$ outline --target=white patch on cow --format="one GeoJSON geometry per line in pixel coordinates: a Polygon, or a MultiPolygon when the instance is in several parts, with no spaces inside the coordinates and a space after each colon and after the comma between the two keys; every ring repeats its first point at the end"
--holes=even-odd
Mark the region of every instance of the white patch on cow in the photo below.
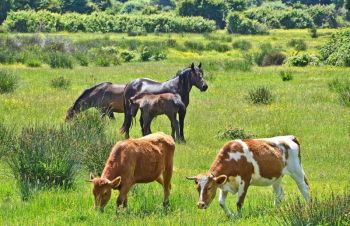
{"type": "Polygon", "coordinates": [[[205,186],[208,182],[209,181],[208,177],[203,177],[198,180],[198,184],[200,187],[200,194],[199,201],[203,201],[203,195],[205,186]]]}
{"type": "Polygon", "coordinates": [[[228,157],[227,161],[233,160],[237,161],[241,158],[242,154],[243,153],[237,152],[230,152],[229,154],[228,152],[229,158],[228,157]]]}
{"type": "Polygon", "coordinates": [[[235,140],[239,143],[240,143],[243,148],[244,156],[246,157],[247,161],[248,162],[252,163],[254,171],[252,175],[250,183],[251,185],[260,186],[268,186],[273,184],[276,180],[276,178],[269,179],[267,178],[262,177],[260,173],[260,168],[257,161],[253,158],[253,154],[249,149],[248,145],[244,142],[241,140],[235,140]]]}
{"type": "Polygon", "coordinates": [[[228,178],[227,182],[223,185],[222,186],[220,189],[223,189],[221,190],[229,192],[233,194],[237,193],[239,184],[241,180],[241,178],[242,177],[238,176],[235,177],[232,176],[228,178]]]}

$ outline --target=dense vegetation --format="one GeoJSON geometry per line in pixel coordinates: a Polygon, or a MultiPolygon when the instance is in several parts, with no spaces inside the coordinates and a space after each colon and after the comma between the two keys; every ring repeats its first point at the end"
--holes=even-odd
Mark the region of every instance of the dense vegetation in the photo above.
{"type": "Polygon", "coordinates": [[[14,3],[10,0],[5,0],[6,4],[2,5],[4,14],[0,18],[0,22],[7,17],[4,27],[10,31],[29,32],[45,32],[66,31],[75,32],[79,31],[92,32],[130,32],[134,33],[183,32],[212,32],[215,28],[225,29],[231,33],[251,34],[266,33],[270,29],[283,28],[287,29],[304,28],[333,28],[345,26],[349,17],[347,10],[348,4],[341,0],[319,1],[265,1],[251,0],[247,1],[239,0],[182,0],[178,1],[166,0],[147,0],[137,1],[133,0],[120,2],[116,0],[82,0],[78,1],[62,0],[26,1],[14,3]]]}

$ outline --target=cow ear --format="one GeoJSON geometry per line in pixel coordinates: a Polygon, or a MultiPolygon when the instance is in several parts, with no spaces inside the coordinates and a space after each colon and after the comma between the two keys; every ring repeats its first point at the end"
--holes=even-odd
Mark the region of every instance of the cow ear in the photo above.
{"type": "Polygon", "coordinates": [[[191,68],[193,71],[194,69],[194,63],[192,61],[191,68]]]}
{"type": "Polygon", "coordinates": [[[201,68],[202,64],[201,65],[201,61],[198,66],[198,68],[201,68]]]}
{"type": "Polygon", "coordinates": [[[225,175],[220,175],[220,176],[213,178],[215,182],[219,185],[221,185],[225,184],[227,180],[227,176],[225,175]]]}
{"type": "Polygon", "coordinates": [[[110,184],[112,188],[116,188],[120,185],[121,181],[121,176],[119,176],[117,177],[108,183],[110,184]]]}
{"type": "Polygon", "coordinates": [[[97,177],[91,172],[90,171],[89,180],[90,182],[95,178],[97,177]]]}

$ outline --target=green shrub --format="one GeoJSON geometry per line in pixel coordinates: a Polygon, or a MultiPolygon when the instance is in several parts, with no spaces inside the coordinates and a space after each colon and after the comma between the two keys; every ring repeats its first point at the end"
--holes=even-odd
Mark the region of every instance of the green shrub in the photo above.
{"type": "Polygon", "coordinates": [[[286,11],[285,11],[280,15],[279,20],[282,27],[287,29],[302,28],[310,28],[315,26],[312,19],[308,13],[300,9],[294,9],[286,11]]]}
{"type": "Polygon", "coordinates": [[[48,59],[50,67],[53,68],[68,68],[72,69],[73,67],[73,61],[70,55],[68,55],[68,54],[56,51],[57,52],[53,52],[49,53],[48,59]]]}
{"type": "Polygon", "coordinates": [[[25,62],[27,66],[32,67],[39,67],[41,66],[41,62],[40,59],[34,58],[36,57],[32,57],[28,59],[25,59],[25,62]]]}
{"type": "Polygon", "coordinates": [[[235,12],[230,12],[227,17],[226,22],[227,23],[226,28],[229,33],[250,34],[266,34],[269,32],[268,31],[267,27],[263,24],[259,23],[258,21],[249,19],[242,15],[235,12]]]}
{"type": "Polygon", "coordinates": [[[9,31],[26,32],[35,32],[39,31],[48,32],[64,31],[75,32],[81,31],[88,32],[125,32],[139,30],[149,33],[158,32],[192,32],[197,33],[210,32],[215,30],[215,21],[207,20],[202,17],[181,17],[170,13],[166,13],[150,15],[143,15],[121,14],[114,15],[103,12],[95,12],[90,15],[73,13],[58,14],[45,11],[40,11],[36,12],[32,11],[13,11],[9,13],[4,25],[9,31]]]}
{"type": "Polygon", "coordinates": [[[220,139],[230,140],[241,139],[247,139],[255,137],[255,136],[244,131],[244,129],[236,128],[226,128],[228,129],[221,130],[217,133],[216,137],[220,139]]]}
{"type": "Polygon", "coordinates": [[[172,47],[172,48],[176,47],[176,43],[177,44],[175,39],[173,39],[169,38],[168,40],[167,38],[166,44],[168,47],[172,47]]]}
{"type": "Polygon", "coordinates": [[[291,39],[287,44],[288,46],[293,48],[297,51],[305,51],[307,49],[307,45],[305,41],[302,39],[291,39]]]}
{"type": "Polygon", "coordinates": [[[161,60],[166,59],[166,55],[161,48],[157,48],[153,46],[145,46],[141,49],[140,56],[140,60],[143,61],[147,61],[154,60],[158,61],[161,60]]]}
{"type": "Polygon", "coordinates": [[[337,20],[337,13],[334,5],[322,5],[318,4],[308,7],[306,10],[311,17],[315,26],[323,28],[336,28],[339,26],[337,20]]]}
{"type": "Polygon", "coordinates": [[[316,198],[312,199],[310,203],[307,205],[300,201],[299,199],[286,205],[279,210],[281,216],[281,220],[277,223],[280,225],[329,225],[349,225],[350,220],[349,216],[350,210],[350,197],[349,193],[339,194],[336,195],[332,193],[331,195],[326,197],[322,197],[322,199],[316,198]]]}
{"type": "Polygon", "coordinates": [[[208,43],[206,47],[207,50],[214,50],[218,52],[226,52],[230,50],[230,47],[226,44],[222,44],[218,42],[212,41],[208,43]]]}
{"type": "Polygon", "coordinates": [[[108,47],[94,48],[89,50],[89,52],[91,59],[93,59],[96,65],[98,66],[107,67],[111,65],[119,65],[120,63],[119,51],[114,47],[112,46],[106,46],[108,47]]]}
{"type": "Polygon", "coordinates": [[[192,50],[199,51],[203,51],[205,48],[204,44],[198,41],[186,41],[185,40],[184,45],[187,51],[188,51],[187,49],[192,50]]]}
{"type": "Polygon", "coordinates": [[[133,58],[134,60],[135,54],[131,51],[129,51],[125,50],[121,52],[120,55],[124,62],[130,62],[133,58]]]}
{"type": "Polygon", "coordinates": [[[316,27],[313,27],[309,29],[310,37],[313,38],[317,38],[318,36],[316,27]]]}
{"type": "Polygon", "coordinates": [[[51,80],[51,85],[53,88],[66,89],[70,86],[70,81],[62,76],[60,76],[51,80]]]}
{"type": "Polygon", "coordinates": [[[255,53],[254,58],[255,63],[260,66],[280,65],[283,64],[284,61],[286,57],[279,49],[272,47],[273,46],[269,43],[266,43],[259,46],[259,52],[255,53]]]}
{"type": "Polygon", "coordinates": [[[252,48],[252,45],[250,41],[244,40],[238,40],[234,42],[233,41],[232,47],[235,49],[240,49],[242,51],[247,51],[252,48]]]}
{"type": "Polygon", "coordinates": [[[8,70],[2,70],[4,69],[0,70],[0,93],[7,93],[12,92],[16,89],[18,82],[18,77],[12,71],[8,70]]]}
{"type": "Polygon", "coordinates": [[[70,136],[67,133],[64,128],[34,127],[28,127],[23,129],[21,134],[18,138],[18,143],[15,149],[7,159],[7,162],[11,169],[16,181],[20,188],[21,195],[23,200],[27,200],[32,194],[39,190],[57,187],[68,188],[73,186],[77,163],[74,156],[76,152],[74,145],[74,138],[70,136]]]}
{"type": "Polygon", "coordinates": [[[279,74],[280,78],[281,76],[282,81],[289,81],[293,79],[293,76],[291,71],[280,71],[279,74]]]}
{"type": "Polygon", "coordinates": [[[269,104],[273,101],[273,97],[272,93],[269,88],[264,86],[259,86],[261,87],[258,87],[249,91],[248,99],[251,103],[256,104],[269,104]]]}
{"type": "Polygon", "coordinates": [[[320,49],[321,58],[325,63],[325,64],[337,66],[350,66],[350,30],[346,30],[346,31],[337,32],[336,34],[332,35],[328,42],[320,49]]]}
{"type": "Polygon", "coordinates": [[[89,60],[87,54],[88,53],[79,53],[75,54],[75,57],[78,62],[80,66],[88,66],[89,64],[89,60]]]}
{"type": "Polygon", "coordinates": [[[314,66],[320,65],[320,61],[318,57],[313,55],[305,54],[301,55],[299,55],[290,57],[287,59],[287,63],[291,66],[295,66],[302,67],[309,65],[313,65],[314,66]]]}

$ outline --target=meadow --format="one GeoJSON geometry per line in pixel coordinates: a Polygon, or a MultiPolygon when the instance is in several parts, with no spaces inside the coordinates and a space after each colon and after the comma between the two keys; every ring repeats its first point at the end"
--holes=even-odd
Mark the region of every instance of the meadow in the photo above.
{"type": "MultiPolygon", "coordinates": [[[[193,62],[197,63],[202,62],[205,76],[209,86],[207,92],[201,92],[194,87],[191,92],[190,101],[185,122],[185,135],[187,142],[176,146],[170,203],[171,207],[166,211],[162,206],[162,188],[156,183],[136,185],[129,195],[129,209],[115,216],[115,205],[117,192],[113,192],[112,198],[102,214],[93,210],[93,197],[90,183],[86,182],[89,172],[85,170],[79,170],[73,188],[67,190],[61,189],[44,190],[37,193],[27,201],[22,201],[19,189],[6,161],[0,159],[0,225],[7,225],[151,225],[279,225],[283,224],[283,217],[290,203],[297,203],[301,196],[296,185],[289,177],[285,177],[283,184],[286,196],[280,208],[273,207],[272,187],[250,187],[244,204],[242,217],[234,220],[226,218],[216,198],[208,209],[204,211],[196,208],[198,196],[194,183],[186,180],[184,176],[191,176],[208,170],[218,151],[227,140],[217,136],[220,131],[237,128],[242,129],[255,137],[267,137],[292,134],[300,140],[302,163],[311,186],[311,195],[321,201],[336,195],[346,196],[345,203],[349,211],[350,158],[349,154],[350,140],[349,108],[340,101],[338,95],[329,88],[329,84],[336,79],[343,81],[348,80],[350,69],[343,67],[321,66],[291,67],[287,65],[263,67],[255,66],[242,70],[239,66],[223,67],[222,62],[244,56],[244,52],[234,49],[224,52],[168,48],[167,59],[161,61],[133,62],[105,67],[90,65],[88,67],[76,66],[72,69],[53,69],[44,64],[39,67],[31,68],[22,64],[0,65],[0,69],[7,69],[15,72],[19,79],[18,85],[14,91],[0,95],[0,121],[7,127],[19,132],[21,128],[28,126],[50,125],[57,126],[64,123],[65,113],[84,89],[102,81],[110,81],[114,83],[125,83],[135,78],[146,77],[161,81],[165,81],[193,62]],[[271,104],[254,104],[247,100],[249,91],[260,86],[268,87],[273,96],[271,104]],[[61,76],[70,81],[70,85],[64,89],[53,88],[50,84],[52,80],[61,76]],[[293,79],[289,81],[282,81],[280,74],[285,72],[291,73],[293,79]]],[[[328,29],[320,29],[318,39],[311,38],[307,30],[272,30],[269,35],[230,35],[231,39],[227,41],[228,45],[237,40],[249,40],[253,46],[251,52],[259,51],[259,44],[270,42],[274,46],[281,47],[288,56],[294,54],[295,50],[287,45],[288,41],[293,38],[303,39],[308,45],[307,53],[315,54],[336,30],[328,29]]],[[[172,38],[178,43],[183,43],[189,40],[200,43],[208,43],[208,36],[199,34],[163,34],[155,35],[137,36],[140,41],[163,41],[172,38]]],[[[100,38],[119,39],[133,39],[123,34],[108,34],[57,33],[49,34],[76,40],[100,38]]],[[[123,114],[116,114],[116,121],[104,120],[106,134],[113,143],[124,138],[118,131],[123,121],[123,114]]],[[[152,127],[153,131],[163,131],[170,134],[170,122],[162,116],[156,119],[152,127]]],[[[350,225],[350,211],[342,217],[343,221],[323,223],[325,225],[350,225]]],[[[141,132],[138,123],[131,128],[131,137],[141,137],[141,132]]],[[[235,210],[235,196],[228,195],[228,204],[231,210],[235,210]]],[[[221,30],[210,35],[217,39],[225,35],[221,30]]],[[[298,211],[302,211],[306,204],[301,201],[302,205],[298,211]]],[[[321,204],[312,208],[322,208],[321,204]]]]}

